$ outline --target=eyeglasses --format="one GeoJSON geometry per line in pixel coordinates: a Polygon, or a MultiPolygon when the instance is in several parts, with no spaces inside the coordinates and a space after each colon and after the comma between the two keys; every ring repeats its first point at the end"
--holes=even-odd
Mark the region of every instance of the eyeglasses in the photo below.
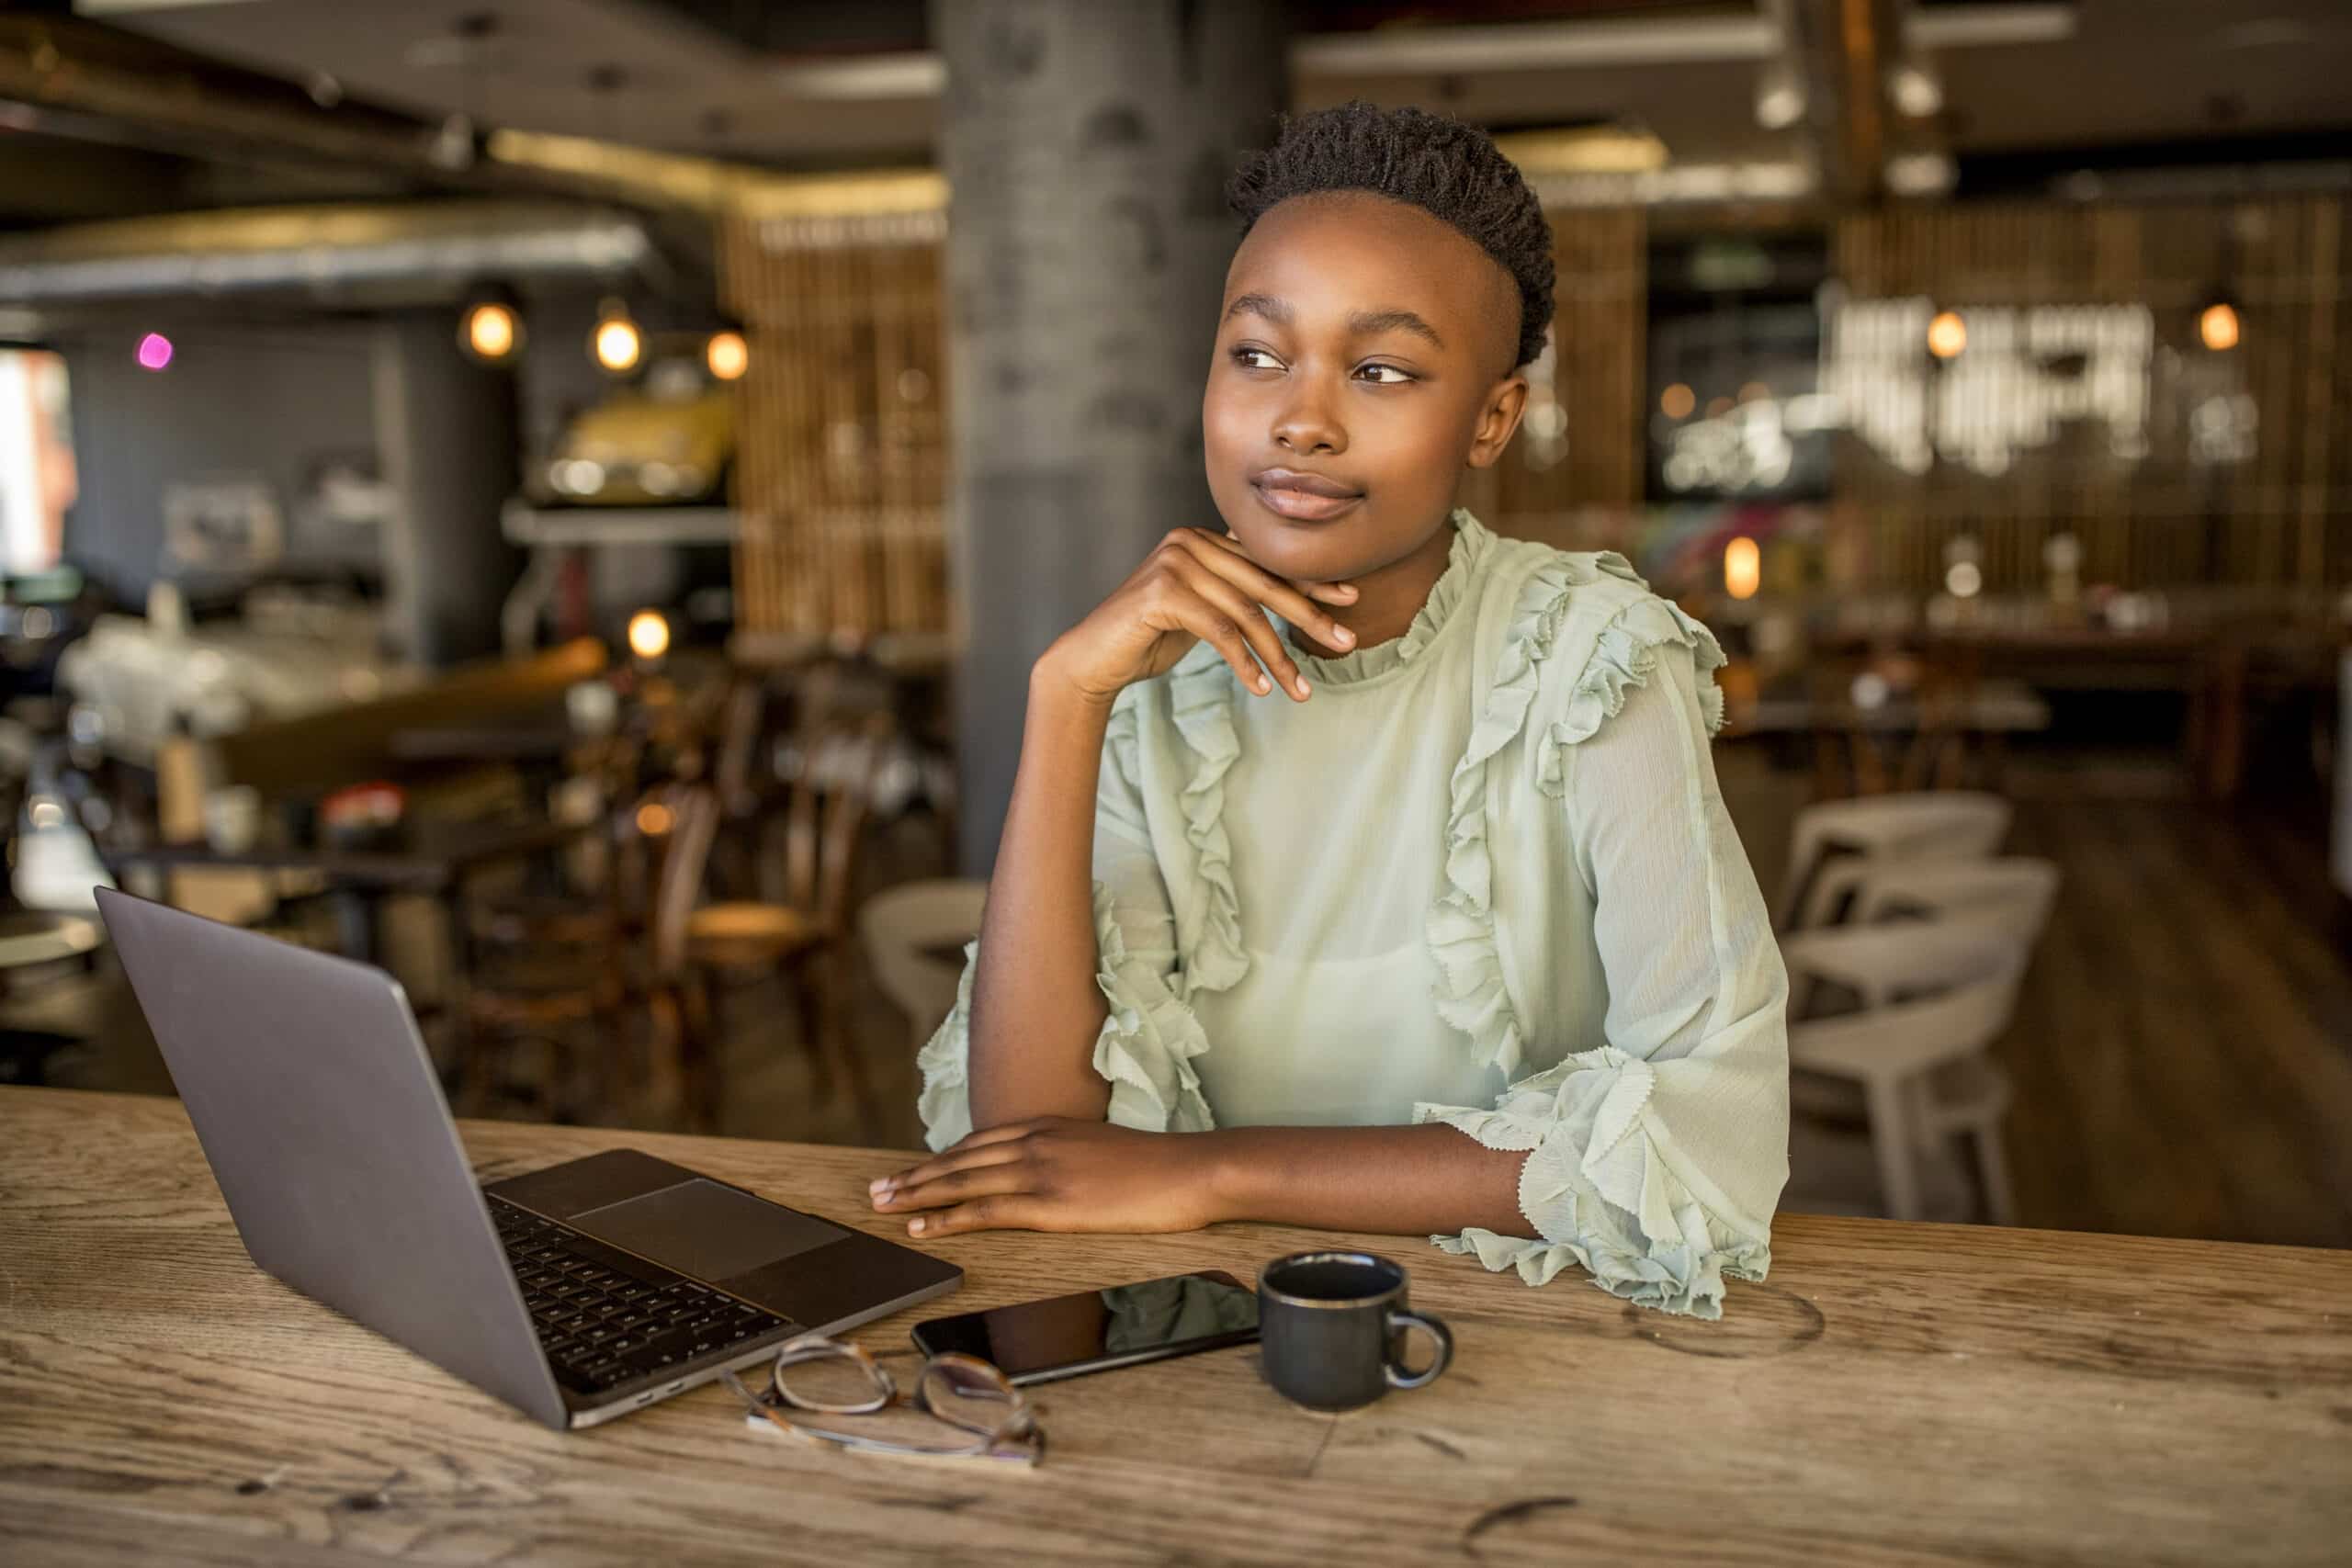
{"type": "Polygon", "coordinates": [[[1042,1460],[1045,1443],[1027,1398],[998,1368],[973,1357],[950,1352],[927,1359],[915,1378],[911,1395],[901,1395],[893,1374],[861,1346],[808,1334],[780,1346],[764,1392],[756,1395],[729,1369],[720,1377],[746,1405],[750,1419],[764,1420],[790,1435],[850,1450],[912,1457],[986,1460],[1033,1466],[1042,1460]]]}

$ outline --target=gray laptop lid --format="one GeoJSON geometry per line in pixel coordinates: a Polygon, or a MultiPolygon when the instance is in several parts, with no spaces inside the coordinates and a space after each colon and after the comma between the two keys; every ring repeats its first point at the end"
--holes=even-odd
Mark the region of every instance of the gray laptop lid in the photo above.
{"type": "Polygon", "coordinates": [[[99,908],[252,1259],[271,1274],[554,1427],[566,1426],[566,1409],[494,1231],[402,989],[384,972],[101,888],[99,908]]]}

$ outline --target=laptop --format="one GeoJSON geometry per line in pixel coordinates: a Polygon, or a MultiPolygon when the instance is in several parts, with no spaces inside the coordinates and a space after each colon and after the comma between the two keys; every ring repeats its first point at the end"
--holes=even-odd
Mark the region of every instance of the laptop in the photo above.
{"type": "Polygon", "coordinates": [[[792,1336],[844,1329],[954,1290],[960,1269],[632,1149],[617,1148],[482,1186],[474,1178],[404,991],[388,973],[101,887],[98,907],[250,1257],[268,1273],[559,1429],[590,1427],[756,1362],[792,1336]]]}

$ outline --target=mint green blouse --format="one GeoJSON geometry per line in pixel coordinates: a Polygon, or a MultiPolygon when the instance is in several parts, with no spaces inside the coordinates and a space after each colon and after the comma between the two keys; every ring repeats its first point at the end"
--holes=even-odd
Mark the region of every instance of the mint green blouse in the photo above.
{"type": "MultiPolygon", "coordinates": [[[[1529,1151],[1519,1189],[1523,1236],[1473,1228],[1434,1243],[1541,1285],[1574,1261],[1605,1290],[1648,1306],[1719,1316],[1724,1276],[1764,1278],[1770,1221],[1787,1174],[1786,980],[1762,898],[1723,805],[1707,748],[1723,711],[1712,677],[1724,657],[1705,627],[1649,591],[1623,558],[1501,539],[1459,511],[1448,567],[1406,635],[1336,660],[1300,658],[1311,700],[1250,694],[1209,647],[1121,694],[1106,737],[1096,811],[1093,895],[1101,987],[1109,1009],[1092,1054],[1115,1124],[1179,1133],[1228,1125],[1444,1123],[1492,1148],[1529,1151]]],[[[922,1113],[935,1150],[971,1132],[967,1078],[971,963],[954,1011],[922,1054],[922,1113]]]]}

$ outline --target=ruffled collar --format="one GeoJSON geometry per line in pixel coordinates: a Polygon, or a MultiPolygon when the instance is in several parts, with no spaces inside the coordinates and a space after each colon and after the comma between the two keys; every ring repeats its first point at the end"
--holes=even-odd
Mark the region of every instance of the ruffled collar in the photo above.
{"type": "Polygon", "coordinates": [[[1360,683],[1385,675],[1413,661],[1441,633],[1457,608],[1469,595],[1479,564],[1494,536],[1467,510],[1456,508],[1450,516],[1455,531],[1446,567],[1404,635],[1336,658],[1319,658],[1303,651],[1289,638],[1292,654],[1306,680],[1314,686],[1338,686],[1360,683]]]}

